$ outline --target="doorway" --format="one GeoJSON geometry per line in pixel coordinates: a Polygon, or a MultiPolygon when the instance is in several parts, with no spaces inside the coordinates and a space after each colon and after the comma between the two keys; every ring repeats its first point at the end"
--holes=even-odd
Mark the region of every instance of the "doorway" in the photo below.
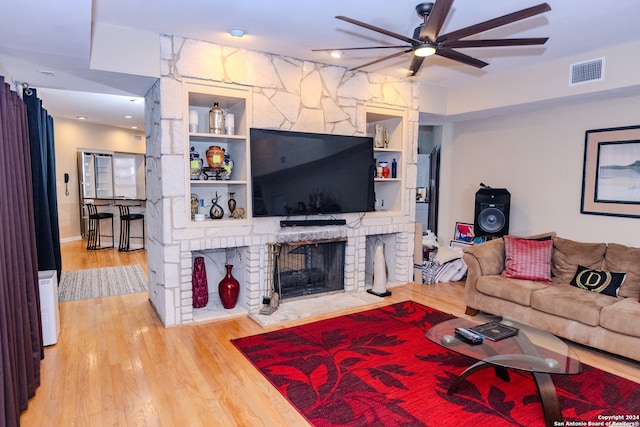
{"type": "Polygon", "coordinates": [[[440,164],[440,149],[442,137],[442,126],[430,125],[420,125],[418,135],[418,154],[417,167],[416,222],[423,224],[423,233],[426,234],[428,229],[437,235],[438,217],[439,186],[440,164]]]}

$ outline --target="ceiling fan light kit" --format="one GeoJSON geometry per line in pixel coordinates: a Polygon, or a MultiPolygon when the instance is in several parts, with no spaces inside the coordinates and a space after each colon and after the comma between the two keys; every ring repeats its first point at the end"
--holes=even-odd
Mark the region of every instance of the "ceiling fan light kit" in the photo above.
{"type": "Polygon", "coordinates": [[[427,57],[435,54],[436,52],[436,48],[431,45],[427,44],[415,48],[417,49],[414,50],[414,55],[420,57],[427,57]]]}
{"type": "Polygon", "coordinates": [[[403,49],[403,50],[374,60],[350,69],[352,71],[394,58],[409,52],[413,53],[408,74],[409,78],[417,74],[425,58],[432,55],[438,55],[468,65],[478,68],[482,68],[490,64],[453,49],[456,48],[499,47],[536,45],[543,45],[549,39],[545,37],[531,38],[519,38],[480,40],[461,40],[467,37],[538,15],[550,11],[551,7],[546,2],[541,4],[469,26],[440,36],[440,31],[452,7],[453,0],[436,0],[432,2],[419,3],[416,7],[416,12],[424,21],[415,29],[412,38],[376,26],[343,16],[336,16],[336,18],[372,31],[403,41],[407,45],[395,46],[384,45],[380,46],[324,49],[313,49],[313,51],[338,51],[377,49],[403,49]]]}

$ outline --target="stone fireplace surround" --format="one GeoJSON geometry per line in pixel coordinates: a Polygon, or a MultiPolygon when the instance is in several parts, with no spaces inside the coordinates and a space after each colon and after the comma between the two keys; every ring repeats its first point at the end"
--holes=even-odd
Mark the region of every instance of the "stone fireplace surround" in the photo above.
{"type": "Polygon", "coordinates": [[[268,295],[266,283],[270,272],[268,266],[268,243],[280,243],[324,240],[346,238],[344,293],[363,292],[372,286],[373,252],[376,240],[384,242],[389,282],[390,286],[410,281],[414,266],[407,261],[412,259],[414,226],[411,224],[391,226],[362,225],[358,228],[350,228],[346,226],[314,227],[296,227],[292,230],[284,229],[271,233],[253,233],[249,236],[241,237],[233,236],[204,239],[192,239],[187,249],[181,255],[185,266],[191,265],[193,256],[204,256],[208,277],[210,300],[208,308],[196,309],[191,308],[191,275],[185,275],[181,288],[185,299],[182,306],[182,322],[187,323],[211,320],[235,314],[248,314],[256,315],[263,306],[263,297],[268,295]],[[232,310],[224,310],[217,300],[217,284],[224,276],[224,264],[232,264],[234,277],[241,283],[241,289],[237,306],[232,310]]]}
{"type": "MultiPolygon", "coordinates": [[[[211,317],[201,309],[193,310],[191,278],[193,257],[202,253],[212,266],[208,270],[210,295],[217,297],[211,289],[223,276],[219,266],[225,263],[234,264],[233,272],[242,285],[237,314],[259,310],[265,291],[264,273],[267,263],[267,243],[346,237],[345,293],[361,292],[366,289],[372,271],[373,245],[378,238],[384,242],[390,283],[406,283],[412,279],[419,92],[417,83],[361,71],[350,72],[343,68],[171,36],[160,36],[160,80],[146,94],[147,160],[146,164],[149,274],[149,299],[165,326],[197,322],[211,317]],[[185,79],[207,83],[229,83],[249,89],[252,97],[251,126],[256,127],[349,135],[366,135],[365,105],[371,103],[404,109],[408,114],[403,146],[402,188],[398,195],[401,200],[401,211],[391,213],[377,212],[360,217],[356,214],[340,215],[352,226],[279,228],[279,219],[256,218],[239,221],[239,225],[202,227],[192,223],[188,215],[189,197],[187,186],[188,145],[186,141],[189,110],[185,107],[183,83],[185,79]]],[[[222,313],[226,318],[237,313],[232,310],[222,313]]]]}

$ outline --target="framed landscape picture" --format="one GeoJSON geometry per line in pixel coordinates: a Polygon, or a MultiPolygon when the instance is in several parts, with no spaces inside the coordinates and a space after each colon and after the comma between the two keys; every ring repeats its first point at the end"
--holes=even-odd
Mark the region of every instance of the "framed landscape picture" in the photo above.
{"type": "Polygon", "coordinates": [[[586,131],[581,206],[581,213],[586,214],[607,215],[633,217],[640,217],[640,126],[632,126],[618,128],[591,130],[586,131]]]}

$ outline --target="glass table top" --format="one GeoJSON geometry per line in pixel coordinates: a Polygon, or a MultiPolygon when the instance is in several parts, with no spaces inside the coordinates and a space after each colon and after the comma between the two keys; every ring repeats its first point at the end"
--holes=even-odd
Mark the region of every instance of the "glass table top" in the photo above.
{"type": "Polygon", "coordinates": [[[486,316],[477,316],[472,320],[461,318],[452,319],[433,326],[425,334],[429,340],[457,353],[497,366],[532,372],[555,374],[577,374],[582,370],[578,357],[566,343],[552,334],[534,327],[513,320],[486,316]],[[520,329],[517,335],[497,341],[493,341],[485,338],[481,344],[473,345],[463,341],[455,335],[455,329],[459,327],[467,329],[490,321],[497,321],[520,329]]]}

